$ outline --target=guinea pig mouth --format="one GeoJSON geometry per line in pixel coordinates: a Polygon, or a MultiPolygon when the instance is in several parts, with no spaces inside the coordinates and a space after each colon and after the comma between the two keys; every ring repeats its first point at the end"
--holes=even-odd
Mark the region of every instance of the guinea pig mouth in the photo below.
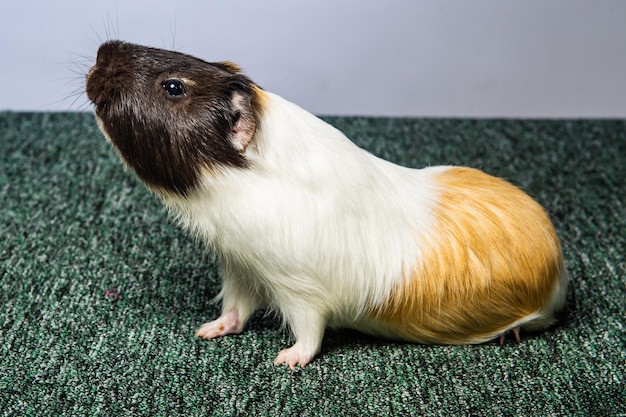
{"type": "Polygon", "coordinates": [[[106,112],[107,108],[116,103],[120,103],[124,96],[125,83],[129,82],[125,80],[124,74],[117,73],[113,73],[112,69],[108,68],[103,68],[99,65],[95,65],[87,74],[86,87],[86,94],[89,99],[95,106],[96,113],[106,112]]]}
{"type": "Polygon", "coordinates": [[[93,79],[94,77],[93,73],[94,74],[96,70],[96,66],[93,66],[89,71],[87,74],[86,79],[86,92],[87,96],[91,102],[97,106],[98,97],[97,90],[93,85],[94,83],[93,79]]]}
{"type": "Polygon", "coordinates": [[[106,77],[102,73],[101,69],[96,65],[89,70],[86,79],[86,92],[87,96],[91,102],[95,105],[97,110],[106,100],[106,96],[109,96],[106,93],[106,77]]]}

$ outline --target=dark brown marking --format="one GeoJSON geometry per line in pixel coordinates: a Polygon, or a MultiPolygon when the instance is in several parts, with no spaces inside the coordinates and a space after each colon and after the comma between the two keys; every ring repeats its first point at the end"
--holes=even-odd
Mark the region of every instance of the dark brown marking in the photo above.
{"type": "Polygon", "coordinates": [[[186,54],[110,40],[99,48],[96,63],[88,75],[86,90],[105,131],[117,149],[123,161],[133,168],[139,178],[152,188],[185,195],[199,183],[201,172],[226,166],[244,168],[249,164],[241,150],[234,147],[232,140],[242,114],[247,115],[248,131],[254,134],[261,109],[255,107],[258,101],[255,95],[260,90],[249,78],[238,72],[238,66],[230,63],[209,63],[186,54]],[[171,79],[183,81],[185,95],[178,98],[171,97],[163,86],[164,82],[171,79]],[[237,93],[239,108],[233,106],[233,97],[237,93]],[[249,111],[242,113],[241,102],[249,111]]]}

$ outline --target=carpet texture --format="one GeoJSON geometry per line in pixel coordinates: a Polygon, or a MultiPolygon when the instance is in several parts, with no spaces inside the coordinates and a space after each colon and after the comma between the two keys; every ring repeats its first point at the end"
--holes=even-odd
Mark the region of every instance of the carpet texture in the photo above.
{"type": "Polygon", "coordinates": [[[207,341],[193,338],[197,326],[217,316],[220,307],[210,302],[219,290],[219,270],[213,255],[169,221],[158,201],[125,168],[97,130],[92,114],[40,114],[0,113],[0,415],[181,416],[290,416],[477,415],[492,416],[626,416],[626,211],[626,122],[614,120],[551,121],[354,118],[326,118],[361,146],[382,157],[413,168],[447,163],[477,167],[518,184],[547,208],[561,238],[572,287],[560,325],[538,335],[522,333],[523,343],[491,343],[475,346],[423,346],[377,340],[352,331],[328,331],[320,355],[306,368],[293,371],[272,365],[276,352],[292,342],[274,318],[257,314],[242,335],[207,341]]]}

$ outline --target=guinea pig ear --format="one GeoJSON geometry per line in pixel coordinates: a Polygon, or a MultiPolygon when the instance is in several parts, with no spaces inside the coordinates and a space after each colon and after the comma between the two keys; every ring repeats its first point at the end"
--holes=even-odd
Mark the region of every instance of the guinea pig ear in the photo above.
{"type": "Polygon", "coordinates": [[[235,148],[241,152],[245,152],[252,139],[256,130],[256,122],[249,98],[238,92],[234,92],[231,101],[233,112],[236,116],[232,129],[231,136],[231,140],[235,148]]]}
{"type": "Polygon", "coordinates": [[[215,63],[213,65],[219,68],[232,74],[237,74],[242,72],[240,67],[236,64],[230,61],[223,61],[215,63]]]}

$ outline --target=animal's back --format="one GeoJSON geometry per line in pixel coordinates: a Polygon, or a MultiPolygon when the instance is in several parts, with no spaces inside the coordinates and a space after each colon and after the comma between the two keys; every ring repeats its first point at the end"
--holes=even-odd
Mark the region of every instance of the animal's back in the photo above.
{"type": "Polygon", "coordinates": [[[392,337],[425,343],[463,344],[484,342],[516,327],[539,328],[552,324],[554,312],[563,306],[567,285],[559,240],[547,215],[541,206],[516,187],[505,181],[473,169],[452,167],[435,175],[440,188],[439,202],[435,210],[435,221],[433,233],[422,246],[423,254],[411,270],[405,270],[403,280],[392,290],[389,302],[374,309],[365,322],[365,327],[392,337]]]}

